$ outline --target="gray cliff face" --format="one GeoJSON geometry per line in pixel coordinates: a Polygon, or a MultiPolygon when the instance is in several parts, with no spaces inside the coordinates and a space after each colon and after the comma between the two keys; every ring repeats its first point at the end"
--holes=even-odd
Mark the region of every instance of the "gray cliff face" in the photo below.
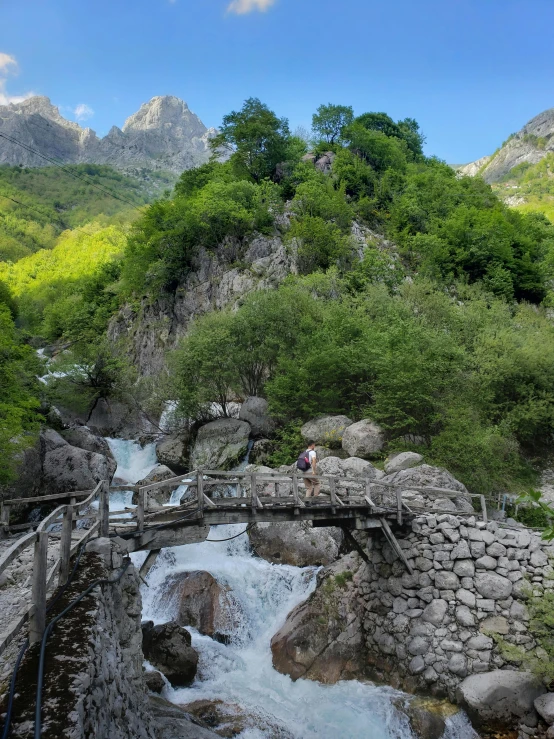
{"type": "Polygon", "coordinates": [[[123,341],[130,357],[143,375],[158,375],[165,366],[165,352],[174,348],[179,340],[185,335],[192,320],[211,311],[237,305],[241,298],[254,290],[275,287],[283,281],[288,274],[295,271],[294,257],[286,249],[278,233],[273,236],[256,236],[243,245],[238,246],[240,259],[244,267],[234,267],[226,254],[236,251],[227,244],[212,252],[201,250],[197,258],[194,271],[173,291],[151,302],[146,296],[139,309],[129,306],[125,307],[112,319],[108,331],[109,339],[115,343],[123,341]]]}
{"type": "Polygon", "coordinates": [[[531,120],[516,134],[494,155],[483,158],[459,168],[459,172],[466,175],[473,176],[480,173],[486,181],[490,183],[497,182],[516,166],[523,163],[536,164],[550,152],[554,152],[554,108],[543,112],[531,120]]]}
{"type": "MultiPolygon", "coordinates": [[[[65,163],[85,163],[108,164],[117,168],[140,167],[177,173],[206,162],[209,157],[209,140],[215,133],[215,129],[208,129],[183,101],[173,96],[159,96],[142,105],[138,112],[128,118],[121,130],[115,126],[101,140],[95,132],[63,118],[47,97],[35,96],[23,102],[0,107],[0,133],[7,135],[40,152],[65,163]]],[[[39,156],[14,143],[0,138],[0,164],[19,165],[34,167],[44,166],[48,163],[39,156]]]]}

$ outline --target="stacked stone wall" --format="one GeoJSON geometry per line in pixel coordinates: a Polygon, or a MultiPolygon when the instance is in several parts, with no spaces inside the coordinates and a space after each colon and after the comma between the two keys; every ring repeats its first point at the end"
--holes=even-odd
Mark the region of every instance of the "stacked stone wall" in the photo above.
{"type": "Polygon", "coordinates": [[[396,535],[414,574],[410,574],[387,542],[379,534],[368,538],[367,547],[370,563],[358,568],[352,580],[350,597],[363,611],[363,631],[372,670],[377,676],[412,690],[422,688],[454,699],[455,687],[468,675],[500,668],[518,668],[506,661],[494,637],[501,637],[505,642],[542,655],[528,629],[529,617],[525,603],[530,592],[537,595],[554,588],[549,558],[554,554],[554,548],[545,544],[536,533],[526,529],[504,528],[496,522],[485,523],[476,519],[445,514],[423,516],[415,519],[410,533],[396,535]]]}

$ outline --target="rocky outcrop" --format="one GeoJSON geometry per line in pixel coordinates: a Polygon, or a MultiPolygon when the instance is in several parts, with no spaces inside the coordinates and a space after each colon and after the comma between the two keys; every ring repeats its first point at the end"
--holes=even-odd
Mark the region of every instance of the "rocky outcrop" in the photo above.
{"type": "MultiPolygon", "coordinates": [[[[77,605],[63,617],[63,625],[53,631],[48,641],[48,656],[45,666],[42,716],[44,737],[71,737],[75,739],[105,738],[116,739],[159,739],[156,723],[149,710],[142,665],[140,612],[141,608],[140,581],[131,563],[119,578],[124,557],[111,539],[96,539],[91,542],[82,556],[73,581],[56,605],[57,614],[64,609],[95,580],[109,578],[115,581],[109,586],[94,588],[84,601],[77,605]]],[[[38,657],[36,650],[28,650],[18,672],[18,689],[13,713],[12,736],[27,737],[33,733],[38,657]]],[[[5,705],[1,705],[0,712],[5,713],[5,705]]]]}
{"type": "Polygon", "coordinates": [[[386,474],[393,474],[397,472],[417,466],[423,462],[423,456],[420,454],[412,452],[402,452],[390,456],[385,462],[384,468],[386,474]]]}
{"type": "Polygon", "coordinates": [[[351,456],[364,458],[373,456],[382,450],[385,444],[385,438],[382,429],[370,419],[365,419],[347,427],[344,432],[342,440],[342,447],[351,456]]]}
{"type": "Polygon", "coordinates": [[[249,531],[249,537],[253,550],[259,557],[275,564],[285,564],[300,567],[326,565],[332,564],[339,557],[339,550],[343,540],[343,533],[341,529],[331,527],[313,528],[311,522],[288,522],[286,523],[259,523],[249,531]]]}
{"type": "Polygon", "coordinates": [[[210,573],[203,571],[196,571],[172,575],[166,582],[163,597],[163,601],[171,611],[176,622],[182,626],[189,626],[219,641],[226,641],[236,627],[236,619],[233,614],[237,606],[228,590],[220,585],[210,573]]]}
{"type": "Polygon", "coordinates": [[[159,433],[159,428],[140,411],[116,400],[108,400],[101,398],[97,402],[87,421],[87,425],[93,433],[102,436],[115,437],[127,439],[135,439],[142,435],[159,433]]]}
{"type": "MultiPolygon", "coordinates": [[[[210,157],[209,140],[215,133],[215,129],[207,129],[197,116],[191,112],[185,102],[173,96],[159,96],[142,105],[140,110],[127,119],[122,129],[113,126],[105,137],[100,139],[90,128],[83,129],[79,124],[64,119],[47,97],[35,96],[19,103],[0,106],[0,125],[3,132],[22,141],[29,147],[47,153],[63,163],[84,163],[107,164],[130,172],[141,168],[169,171],[179,175],[182,171],[205,163],[210,157]]],[[[0,154],[0,164],[23,165],[27,167],[43,167],[45,160],[30,151],[4,141],[0,154]]]]}
{"type": "Polygon", "coordinates": [[[486,181],[490,183],[499,181],[516,166],[523,163],[536,164],[550,152],[554,151],[554,108],[545,111],[528,122],[520,131],[509,138],[499,150],[489,157],[484,157],[458,169],[461,174],[472,176],[480,173],[486,181]]]}
{"type": "Polygon", "coordinates": [[[269,415],[268,406],[268,402],[263,398],[251,396],[245,400],[240,409],[238,418],[250,424],[252,436],[260,438],[271,435],[275,429],[275,424],[269,415]]]}
{"type": "Polygon", "coordinates": [[[157,739],[217,739],[220,735],[213,732],[187,711],[176,705],[158,696],[150,695],[148,703],[148,708],[155,720],[157,732],[157,739]]]}
{"type": "Polygon", "coordinates": [[[319,418],[313,419],[304,424],[301,429],[301,435],[307,442],[311,440],[326,447],[340,447],[345,429],[352,424],[352,420],[343,415],[337,415],[335,416],[323,416],[319,418]]]}
{"type": "Polygon", "coordinates": [[[172,469],[177,474],[182,474],[188,470],[188,463],[189,445],[188,440],[182,435],[172,435],[161,440],[156,446],[156,455],[159,463],[172,469]]]}
{"type": "Polygon", "coordinates": [[[103,437],[95,435],[87,426],[79,426],[63,430],[61,434],[66,441],[73,446],[103,455],[108,461],[108,465],[110,473],[110,479],[112,479],[117,467],[117,463],[108,443],[103,437]]]}
{"type": "Polygon", "coordinates": [[[154,626],[153,622],[149,621],[142,624],[142,632],[143,636],[142,647],[145,658],[156,668],[165,675],[172,685],[183,686],[189,685],[193,681],[196,674],[198,662],[198,655],[191,645],[191,637],[189,632],[174,622],[154,626]]]}
{"type": "Polygon", "coordinates": [[[274,668],[294,679],[307,678],[326,683],[333,683],[341,679],[348,679],[363,674],[364,664],[364,644],[361,626],[362,610],[356,605],[351,581],[359,563],[355,557],[349,556],[342,559],[318,575],[318,587],[309,599],[295,608],[289,615],[284,625],[271,640],[274,668]]]}
{"type": "Polygon", "coordinates": [[[256,235],[235,246],[235,255],[230,259],[228,244],[211,251],[200,249],[193,261],[193,269],[174,292],[164,294],[153,301],[146,297],[137,309],[136,304],[126,306],[109,322],[108,337],[116,344],[123,342],[130,357],[142,375],[157,375],[165,368],[165,355],[168,350],[175,348],[178,342],[187,332],[192,320],[211,311],[235,306],[244,295],[259,289],[269,289],[278,286],[295,268],[294,256],[288,252],[282,240],[280,233],[277,229],[273,236],[256,235]],[[236,266],[238,260],[243,266],[236,266]]]}
{"type": "Polygon", "coordinates": [[[97,483],[103,480],[111,481],[114,472],[113,459],[98,453],[81,449],[71,445],[55,431],[48,429],[41,433],[42,457],[42,487],[44,494],[52,494],[72,491],[93,489],[97,483]]]}
{"type": "Polygon", "coordinates": [[[467,677],[458,687],[456,692],[457,700],[471,718],[473,725],[488,731],[499,731],[512,729],[521,721],[532,728],[536,725],[535,701],[546,693],[546,689],[537,677],[530,673],[511,670],[497,670],[467,677]]]}
{"type": "Polygon", "coordinates": [[[196,469],[228,469],[242,459],[246,453],[250,434],[250,427],[248,423],[235,419],[222,418],[202,426],[199,431],[191,453],[191,468],[196,469]]]}
{"type": "Polygon", "coordinates": [[[452,512],[460,511],[469,513],[474,510],[466,487],[445,469],[424,464],[391,474],[381,478],[380,483],[400,487],[404,499],[408,505],[414,505],[415,509],[418,505],[433,506],[437,511],[452,512]],[[416,490],[423,487],[432,487],[460,494],[453,497],[441,497],[440,493],[427,493],[416,490]]]}

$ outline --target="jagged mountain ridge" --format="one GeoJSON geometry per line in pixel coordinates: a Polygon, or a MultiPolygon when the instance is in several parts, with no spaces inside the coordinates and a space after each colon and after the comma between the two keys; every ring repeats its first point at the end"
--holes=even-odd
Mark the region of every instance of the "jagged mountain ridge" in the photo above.
{"type": "MultiPolygon", "coordinates": [[[[208,141],[215,133],[215,129],[208,129],[183,100],[173,96],[159,96],[153,98],[127,119],[122,129],[114,125],[105,137],[99,138],[94,131],[64,118],[47,97],[35,96],[22,102],[0,107],[0,132],[5,134],[46,155],[64,163],[83,163],[106,164],[124,170],[137,167],[177,173],[208,161],[209,155],[208,141]]],[[[43,167],[46,163],[44,159],[19,145],[0,138],[0,164],[43,167]]]]}
{"type": "Polygon", "coordinates": [[[537,164],[550,152],[554,152],[554,108],[551,108],[534,117],[517,133],[512,135],[493,155],[486,156],[459,168],[459,172],[470,176],[481,175],[489,183],[497,182],[507,175],[514,167],[522,163],[537,164]]]}

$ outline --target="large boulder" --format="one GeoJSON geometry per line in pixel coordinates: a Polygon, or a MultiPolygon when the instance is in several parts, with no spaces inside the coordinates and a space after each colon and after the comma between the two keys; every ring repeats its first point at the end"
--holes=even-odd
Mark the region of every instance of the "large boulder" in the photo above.
{"type": "Polygon", "coordinates": [[[361,478],[373,480],[380,480],[385,476],[384,473],[369,462],[358,457],[350,457],[341,461],[340,466],[345,477],[352,478],[360,477],[361,478]]]}
{"type": "Polygon", "coordinates": [[[472,675],[464,679],[457,687],[456,696],[457,700],[467,712],[475,727],[490,730],[503,730],[515,728],[520,719],[534,712],[534,703],[537,698],[547,692],[540,680],[530,673],[507,670],[495,670],[495,671],[472,675]]]}
{"type": "Polygon", "coordinates": [[[104,455],[107,458],[112,479],[117,467],[117,463],[108,443],[105,438],[94,434],[87,426],[77,426],[64,430],[61,434],[66,441],[73,446],[89,451],[104,455]]]}
{"type": "Polygon", "coordinates": [[[187,471],[188,467],[188,457],[189,447],[187,439],[182,435],[173,435],[165,438],[156,444],[156,456],[159,463],[171,468],[177,474],[181,474],[187,471]]]}
{"type": "Polygon", "coordinates": [[[350,456],[363,458],[370,457],[378,453],[384,448],[385,442],[384,434],[381,428],[374,422],[370,419],[365,419],[347,427],[342,438],[342,447],[347,451],[350,456]]]}
{"type": "Polygon", "coordinates": [[[554,693],[547,693],[535,699],[534,706],[541,717],[546,723],[550,725],[554,724],[554,693]]]}
{"type": "Polygon", "coordinates": [[[384,477],[384,473],[369,462],[365,460],[355,457],[344,459],[334,456],[328,456],[318,461],[317,470],[318,474],[339,477],[367,479],[375,481],[379,480],[384,477]]]}
{"type": "Polygon", "coordinates": [[[324,416],[309,421],[301,427],[301,436],[307,441],[313,441],[321,445],[331,448],[336,447],[340,447],[345,429],[352,424],[352,420],[343,415],[338,415],[334,416],[324,416]]]}
{"type": "Polygon", "coordinates": [[[219,735],[213,732],[192,715],[178,706],[158,696],[149,695],[148,706],[150,712],[153,716],[157,731],[156,735],[161,739],[218,739],[219,735]]]}
{"type": "MultiPolygon", "coordinates": [[[[474,510],[466,487],[452,476],[446,469],[432,466],[425,464],[419,466],[401,470],[393,474],[389,474],[381,479],[380,483],[396,487],[400,487],[402,491],[410,491],[422,487],[429,487],[440,488],[460,494],[454,498],[445,500],[445,504],[450,502],[452,512],[458,511],[470,513],[474,510]]],[[[441,495],[436,493],[422,494],[426,505],[433,505],[441,495]]],[[[446,504],[443,509],[447,511],[446,504]]]]}
{"type": "Polygon", "coordinates": [[[252,436],[259,438],[271,435],[275,428],[275,423],[271,418],[268,411],[268,403],[265,399],[254,396],[249,396],[242,405],[239,412],[239,419],[250,424],[252,436]]]}
{"type": "Polygon", "coordinates": [[[389,457],[385,462],[384,468],[386,474],[393,474],[399,471],[415,467],[423,462],[423,456],[420,454],[412,452],[400,452],[402,453],[395,454],[389,457]]]}
{"type": "Polygon", "coordinates": [[[285,564],[301,567],[321,565],[330,565],[339,557],[339,550],[343,540],[343,533],[339,528],[331,527],[313,528],[311,522],[305,522],[269,523],[259,523],[249,531],[250,542],[255,553],[260,557],[274,564],[285,564]]]}
{"type": "Polygon", "coordinates": [[[220,641],[225,641],[236,627],[236,619],[233,615],[235,604],[232,600],[227,589],[221,586],[210,573],[203,571],[194,571],[173,575],[167,580],[162,601],[174,614],[175,621],[181,626],[189,626],[195,628],[200,632],[220,641]]]}
{"type": "Polygon", "coordinates": [[[308,600],[295,608],[288,616],[284,625],[271,640],[274,667],[278,671],[288,675],[294,680],[306,678],[325,683],[334,683],[341,679],[350,679],[363,675],[365,648],[361,621],[362,609],[350,593],[350,581],[358,564],[357,555],[347,555],[318,575],[318,586],[308,600]]]}
{"type": "Polygon", "coordinates": [[[232,467],[244,458],[247,450],[250,433],[250,427],[248,423],[235,419],[219,419],[200,427],[191,455],[191,468],[196,469],[227,469],[232,467]]]}
{"type": "Polygon", "coordinates": [[[53,494],[73,491],[93,489],[99,481],[106,480],[111,481],[113,474],[113,466],[106,456],[72,446],[55,431],[49,429],[41,434],[41,441],[43,452],[43,489],[45,494],[53,494]]]}
{"type": "MultiPolygon", "coordinates": [[[[170,468],[162,464],[158,464],[142,479],[134,484],[138,487],[147,486],[155,483],[173,479],[176,475],[170,468]]],[[[166,487],[152,490],[148,492],[148,496],[149,502],[154,501],[160,505],[168,503],[171,496],[172,491],[179,486],[175,484],[175,488],[166,487]]],[[[132,503],[138,504],[138,491],[133,494],[132,503]]]]}
{"type": "Polygon", "coordinates": [[[191,645],[191,634],[175,622],[171,622],[155,626],[151,620],[142,624],[143,642],[143,652],[146,659],[157,669],[162,672],[172,685],[184,686],[192,683],[197,671],[198,655],[191,645]]]}
{"type": "Polygon", "coordinates": [[[139,410],[117,401],[100,398],[97,402],[87,421],[87,425],[93,433],[104,436],[133,439],[143,434],[159,433],[159,428],[155,425],[139,410]]]}

